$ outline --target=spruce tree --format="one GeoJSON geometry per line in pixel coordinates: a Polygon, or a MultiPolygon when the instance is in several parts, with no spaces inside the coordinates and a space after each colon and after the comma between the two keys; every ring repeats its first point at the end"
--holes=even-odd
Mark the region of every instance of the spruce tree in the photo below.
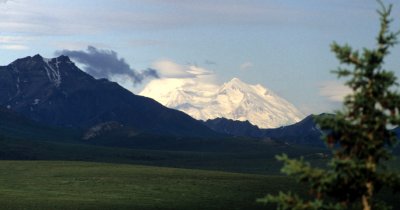
{"type": "Polygon", "coordinates": [[[342,66],[333,72],[340,78],[348,78],[346,84],[353,92],[344,99],[344,105],[342,111],[336,111],[334,115],[325,115],[315,120],[326,134],[324,138],[329,148],[332,152],[332,157],[326,168],[314,168],[307,162],[303,160],[290,159],[287,155],[282,155],[277,158],[284,163],[282,171],[288,175],[297,177],[298,181],[310,187],[311,199],[303,199],[296,194],[280,192],[278,196],[268,195],[258,202],[275,203],[278,210],[340,210],[344,209],[375,210],[391,209],[389,205],[377,199],[375,195],[385,188],[390,189],[395,193],[400,190],[400,177],[398,173],[391,172],[384,164],[392,158],[391,150],[397,141],[395,134],[390,130],[394,127],[400,125],[400,95],[397,91],[396,77],[392,71],[385,70],[383,66],[385,57],[389,54],[389,49],[397,43],[398,32],[392,32],[389,27],[392,20],[390,16],[393,5],[387,6],[379,1],[381,8],[378,12],[380,16],[380,30],[376,40],[377,44],[374,49],[353,50],[349,45],[332,44],[331,48],[342,66]]]}

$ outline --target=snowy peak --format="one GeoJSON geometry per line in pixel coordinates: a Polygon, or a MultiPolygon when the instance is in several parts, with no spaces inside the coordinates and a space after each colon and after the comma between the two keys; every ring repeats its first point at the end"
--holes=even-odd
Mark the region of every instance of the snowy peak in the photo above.
{"type": "Polygon", "coordinates": [[[66,97],[68,96],[68,90],[72,90],[93,80],[93,77],[90,76],[78,69],[72,61],[67,56],[61,56],[49,59],[38,54],[36,55],[18,59],[6,66],[0,66],[0,81],[3,88],[0,92],[0,102],[4,102],[4,104],[0,104],[10,109],[17,109],[20,107],[26,107],[30,112],[34,112],[39,106],[47,101],[50,104],[54,102],[49,101],[53,94],[59,94],[66,97]]]}
{"type": "Polygon", "coordinates": [[[232,80],[228,82],[223,84],[220,89],[221,92],[225,91],[223,90],[231,91],[244,92],[248,92],[250,87],[237,78],[233,78],[232,80]]]}
{"type": "Polygon", "coordinates": [[[271,91],[260,85],[250,85],[243,82],[237,78],[233,79],[219,86],[201,83],[195,83],[191,82],[183,83],[181,79],[179,84],[167,79],[156,80],[148,84],[140,94],[141,95],[153,98],[166,106],[183,111],[197,119],[205,120],[219,118],[221,117],[234,120],[249,121],[253,124],[261,128],[272,128],[295,123],[299,121],[305,116],[291,104],[271,91]]]}
{"type": "Polygon", "coordinates": [[[223,84],[225,85],[228,86],[234,86],[238,87],[242,86],[246,86],[248,85],[244,83],[239,79],[235,77],[233,78],[228,82],[223,84]]]}
{"type": "Polygon", "coordinates": [[[24,81],[20,81],[24,83],[32,82],[32,80],[38,81],[39,80],[44,83],[47,82],[58,88],[62,83],[66,76],[73,74],[81,74],[75,69],[77,69],[73,62],[66,56],[61,56],[54,58],[43,58],[40,54],[36,54],[36,55],[18,59],[9,65],[17,77],[20,78],[24,77],[24,81]]]}
{"type": "Polygon", "coordinates": [[[60,61],[59,63],[58,58],[49,59],[45,58],[43,58],[43,60],[45,64],[44,68],[49,79],[56,87],[59,87],[61,83],[61,77],[59,67],[60,61]]]}
{"type": "Polygon", "coordinates": [[[228,90],[231,93],[251,94],[253,94],[261,96],[266,96],[274,93],[261,85],[260,84],[254,85],[250,85],[243,82],[237,78],[233,78],[232,80],[228,82],[223,84],[219,90],[220,95],[221,94],[227,94],[228,90]]]}
{"type": "MultiPolygon", "coordinates": [[[[14,72],[18,73],[18,75],[34,75],[37,77],[43,74],[47,76],[48,80],[56,86],[58,87],[60,85],[61,81],[60,74],[58,66],[58,62],[56,66],[52,61],[53,59],[44,58],[39,54],[37,54],[32,57],[30,56],[14,61],[11,65],[13,68],[14,72]]],[[[28,82],[27,80],[24,81],[28,82]]]]}

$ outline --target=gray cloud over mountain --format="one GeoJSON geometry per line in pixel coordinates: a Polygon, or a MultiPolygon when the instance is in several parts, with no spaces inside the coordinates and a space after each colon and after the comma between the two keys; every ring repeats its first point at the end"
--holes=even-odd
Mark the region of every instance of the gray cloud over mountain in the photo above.
{"type": "Polygon", "coordinates": [[[159,76],[156,70],[151,68],[144,70],[139,72],[132,68],[130,66],[123,58],[119,58],[117,52],[110,50],[98,49],[92,46],[88,46],[87,51],[79,50],[62,50],[55,53],[57,55],[64,55],[68,56],[72,59],[79,63],[84,65],[84,70],[96,78],[104,78],[111,79],[116,76],[125,76],[131,80],[133,84],[139,84],[146,78],[158,78],[159,76]]]}

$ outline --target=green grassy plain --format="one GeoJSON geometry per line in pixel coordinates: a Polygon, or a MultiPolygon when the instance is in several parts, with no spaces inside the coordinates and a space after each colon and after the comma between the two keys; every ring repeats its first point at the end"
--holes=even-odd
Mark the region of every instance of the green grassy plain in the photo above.
{"type": "Polygon", "coordinates": [[[66,161],[0,161],[0,209],[132,209],[138,209],[142,210],[155,209],[263,209],[266,207],[256,203],[255,199],[263,196],[269,192],[275,192],[279,189],[289,189],[296,190],[296,186],[293,181],[284,177],[220,172],[212,171],[170,168],[120,164],[95,163],[66,161]]]}

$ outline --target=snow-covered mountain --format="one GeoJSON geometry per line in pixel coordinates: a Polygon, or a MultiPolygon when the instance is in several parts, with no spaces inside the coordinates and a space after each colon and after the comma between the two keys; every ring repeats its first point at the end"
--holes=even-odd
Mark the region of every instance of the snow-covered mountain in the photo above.
{"type": "Polygon", "coordinates": [[[146,96],[154,99],[166,106],[171,108],[180,110],[188,114],[197,119],[205,120],[209,119],[213,119],[221,117],[229,119],[244,121],[248,121],[261,128],[272,128],[295,123],[303,119],[304,115],[293,105],[269,90],[260,85],[250,85],[243,82],[237,78],[233,78],[232,80],[219,86],[205,83],[197,83],[191,80],[167,79],[153,80],[141,91],[140,95],[146,96]]]}

